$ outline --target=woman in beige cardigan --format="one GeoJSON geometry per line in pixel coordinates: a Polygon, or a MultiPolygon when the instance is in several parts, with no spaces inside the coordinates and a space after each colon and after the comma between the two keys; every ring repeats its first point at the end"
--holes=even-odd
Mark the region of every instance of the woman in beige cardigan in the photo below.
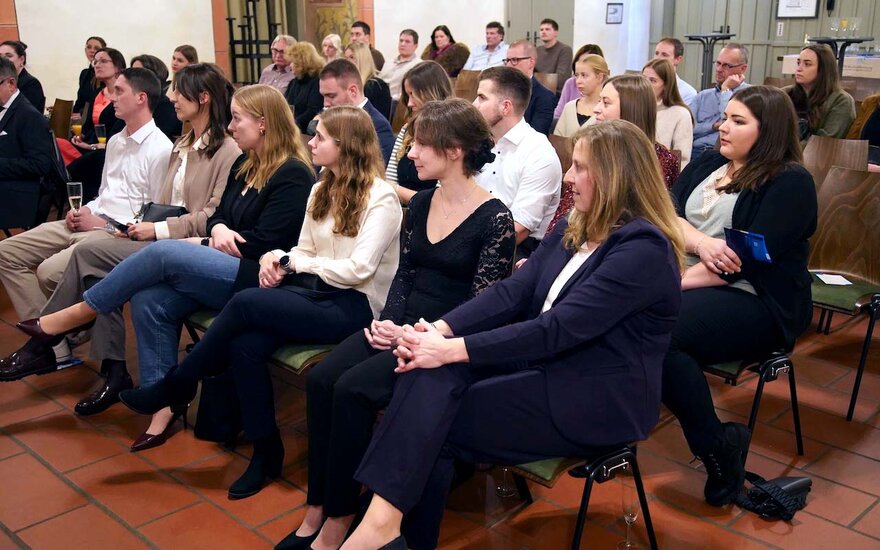
{"type": "MultiPolygon", "coordinates": [[[[190,239],[197,242],[206,235],[206,223],[219,204],[233,163],[242,154],[235,142],[227,133],[231,84],[213,64],[194,64],[181,69],[176,75],[172,101],[179,119],[190,124],[192,129],[178,140],[170,158],[168,171],[155,203],[182,206],[188,211],[183,215],[156,222],[141,222],[129,226],[126,232],[116,234],[120,238],[100,241],[101,245],[92,247],[77,246],[60,283],[42,313],[50,313],[80,301],[88,279],[102,279],[120,262],[154,241],[164,239],[190,239]]],[[[81,416],[99,413],[118,401],[118,392],[133,386],[125,364],[125,325],[120,311],[101,317],[93,330],[91,350],[93,357],[102,363],[101,371],[104,379],[98,389],[75,405],[75,412],[81,416]]],[[[150,427],[138,441],[149,435],[154,443],[158,434],[164,434],[172,416],[169,409],[156,414],[150,427]]],[[[132,451],[141,450],[136,441],[132,451]]],[[[141,205],[131,205],[136,210],[141,205]]]]}
{"type": "Polygon", "coordinates": [[[671,150],[681,151],[681,169],[685,167],[690,160],[693,141],[694,118],[690,110],[683,100],[678,89],[675,70],[671,63],[667,60],[662,58],[655,58],[647,63],[643,68],[642,74],[651,84],[657,103],[657,120],[655,140],[671,150]]]}

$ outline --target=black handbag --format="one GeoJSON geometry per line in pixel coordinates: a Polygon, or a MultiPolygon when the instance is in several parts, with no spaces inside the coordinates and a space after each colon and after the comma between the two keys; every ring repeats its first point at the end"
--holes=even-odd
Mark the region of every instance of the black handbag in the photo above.
{"type": "Polygon", "coordinates": [[[194,430],[195,437],[204,440],[222,443],[228,446],[233,446],[242,428],[242,419],[238,398],[231,373],[227,371],[218,375],[202,379],[201,393],[194,430]]]}
{"type": "Polygon", "coordinates": [[[141,221],[146,222],[161,222],[173,217],[179,217],[188,213],[186,207],[148,202],[143,207],[141,213],[141,221]]]}
{"type": "Polygon", "coordinates": [[[284,276],[279,288],[300,294],[316,300],[320,300],[330,298],[342,292],[349,290],[332,286],[320,279],[317,275],[306,273],[295,273],[284,276]]]}

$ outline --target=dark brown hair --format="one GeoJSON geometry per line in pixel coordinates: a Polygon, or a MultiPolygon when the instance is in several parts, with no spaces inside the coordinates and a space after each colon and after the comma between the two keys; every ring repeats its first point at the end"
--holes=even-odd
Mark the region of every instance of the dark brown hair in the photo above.
{"type": "Polygon", "coordinates": [[[431,37],[431,42],[429,46],[430,51],[437,51],[438,49],[434,41],[434,37],[435,33],[439,30],[444,32],[444,34],[448,37],[450,45],[456,43],[448,26],[444,25],[438,25],[432,30],[431,37]]]}
{"type": "Polygon", "coordinates": [[[122,53],[118,50],[110,47],[105,47],[97,50],[96,53],[104,52],[108,55],[112,62],[116,70],[116,74],[121,74],[126,68],[126,62],[125,58],[122,53]]]}
{"type": "MultiPolygon", "coordinates": [[[[678,88],[675,68],[669,60],[661,58],[655,58],[646,63],[642,70],[649,68],[653,70],[662,81],[664,85],[664,89],[661,98],[661,102],[664,106],[669,107],[676,105],[684,107],[690,112],[690,109],[681,96],[678,88]]],[[[690,114],[693,122],[693,113],[690,114]]]]}
{"type": "Polygon", "coordinates": [[[723,190],[728,193],[737,193],[743,190],[753,190],[773,178],[787,166],[802,162],[802,153],[798,137],[797,116],[790,98],[779,89],[771,86],[751,86],[737,92],[730,100],[742,103],[759,122],[759,135],[749,152],[743,167],[732,176],[732,180],[723,190]]]}
{"type": "Polygon", "coordinates": [[[429,101],[417,112],[412,124],[414,140],[437,151],[444,151],[455,148],[462,149],[464,174],[469,177],[477,174],[485,164],[495,159],[491,150],[494,145],[488,125],[484,118],[472,103],[459,98],[451,98],[444,101],[429,101]]]}
{"type": "Polygon", "coordinates": [[[628,121],[634,124],[642,130],[651,142],[655,142],[656,126],[656,103],[651,85],[643,75],[618,75],[608,80],[605,85],[613,85],[620,98],[620,119],[628,121]]]}
{"type": "Polygon", "coordinates": [[[484,80],[491,80],[494,84],[497,93],[503,97],[509,99],[513,104],[515,112],[521,115],[526,109],[530,100],[531,92],[531,80],[518,70],[512,67],[502,67],[498,66],[488,68],[482,71],[478,77],[480,82],[484,80]]]}
{"type": "Polygon", "coordinates": [[[179,46],[175,48],[174,52],[178,52],[182,55],[191,63],[198,63],[199,61],[198,54],[196,48],[191,45],[185,44],[179,46]]]}
{"type": "Polygon", "coordinates": [[[818,58],[817,76],[808,93],[801,84],[797,83],[789,89],[788,93],[798,114],[804,116],[808,121],[811,133],[820,126],[825,115],[823,107],[825,102],[831,94],[840,89],[837,61],[830,47],[826,44],[813,44],[802,49],[801,53],[807,50],[813,51],[818,58]]]}
{"type": "MultiPolygon", "coordinates": [[[[199,107],[208,109],[207,144],[205,148],[205,153],[210,160],[223,145],[230,119],[231,86],[225,76],[216,65],[197,63],[184,67],[175,74],[174,81],[174,91],[188,100],[199,104],[201,93],[207,93],[209,97],[208,103],[199,107]]],[[[179,143],[191,146],[195,140],[194,131],[190,132],[180,138],[179,143]]]]}

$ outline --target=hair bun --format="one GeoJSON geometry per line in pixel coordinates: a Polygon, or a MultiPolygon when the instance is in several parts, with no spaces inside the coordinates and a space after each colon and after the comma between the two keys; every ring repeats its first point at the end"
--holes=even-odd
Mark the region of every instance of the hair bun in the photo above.
{"type": "Polygon", "coordinates": [[[492,151],[495,142],[491,139],[487,138],[482,141],[479,145],[467,153],[465,160],[466,167],[475,172],[479,172],[486,164],[490,164],[495,160],[496,156],[492,151]]]}

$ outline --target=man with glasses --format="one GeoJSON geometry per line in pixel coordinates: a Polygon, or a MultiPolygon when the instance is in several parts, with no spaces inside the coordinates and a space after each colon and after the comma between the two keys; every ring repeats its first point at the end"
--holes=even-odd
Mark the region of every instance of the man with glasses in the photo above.
{"type": "Polygon", "coordinates": [[[486,44],[476,47],[471,53],[462,70],[482,70],[491,67],[501,66],[503,61],[507,55],[508,45],[503,42],[505,31],[503,26],[497,21],[488,23],[485,30],[486,44]]]}
{"type": "Polygon", "coordinates": [[[507,56],[503,61],[505,66],[515,68],[531,80],[531,94],[529,102],[524,114],[525,121],[535,130],[545,135],[549,134],[556,102],[555,94],[538,82],[534,75],[537,58],[537,50],[531,42],[526,40],[520,40],[509,46],[507,56]]]}
{"type": "Polygon", "coordinates": [[[718,129],[722,121],[721,117],[731,97],[739,90],[749,86],[745,81],[745,73],[748,67],[748,49],[743,45],[738,43],[730,42],[722,49],[716,59],[715,66],[716,86],[699,92],[689,105],[695,118],[693,147],[691,159],[695,160],[703,151],[714,148],[718,138],[718,129]]]}
{"type": "Polygon", "coordinates": [[[266,84],[274,87],[280,90],[284,94],[289,84],[295,76],[289,62],[285,56],[286,49],[298,41],[292,36],[288,35],[277,35],[273,41],[270,48],[271,56],[273,63],[266,67],[262,72],[259,81],[260,84],[266,84]]]}

